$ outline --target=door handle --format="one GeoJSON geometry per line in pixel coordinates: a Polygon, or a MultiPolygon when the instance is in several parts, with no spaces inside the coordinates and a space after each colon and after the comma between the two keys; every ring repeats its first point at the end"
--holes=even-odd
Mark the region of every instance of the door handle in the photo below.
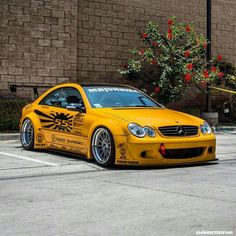
{"type": "Polygon", "coordinates": [[[48,109],[50,107],[46,106],[41,106],[41,108],[48,109]]]}

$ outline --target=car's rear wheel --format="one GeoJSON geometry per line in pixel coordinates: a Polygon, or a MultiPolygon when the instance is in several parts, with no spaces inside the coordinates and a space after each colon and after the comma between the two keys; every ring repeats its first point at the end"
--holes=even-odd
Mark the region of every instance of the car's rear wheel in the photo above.
{"type": "Polygon", "coordinates": [[[91,149],[92,147],[92,153],[94,158],[99,165],[106,167],[111,166],[114,164],[115,160],[115,148],[114,141],[113,137],[111,133],[107,128],[103,127],[98,127],[93,134],[92,139],[92,144],[91,149]]]}
{"type": "Polygon", "coordinates": [[[20,138],[22,146],[23,146],[23,148],[28,150],[33,149],[34,145],[34,128],[32,123],[30,119],[25,119],[22,125],[21,130],[20,138]]]}

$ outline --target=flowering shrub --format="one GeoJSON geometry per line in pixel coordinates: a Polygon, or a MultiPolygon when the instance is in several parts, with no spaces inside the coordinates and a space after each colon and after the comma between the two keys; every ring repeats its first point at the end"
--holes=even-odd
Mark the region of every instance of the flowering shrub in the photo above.
{"type": "MultiPolygon", "coordinates": [[[[225,74],[224,81],[223,81],[226,87],[228,87],[230,89],[235,91],[236,89],[236,67],[232,65],[234,64],[223,62],[220,66],[220,70],[225,74]]],[[[220,84],[223,82],[220,80],[219,79],[218,84],[220,84]]]]}
{"type": "Polygon", "coordinates": [[[142,89],[153,97],[164,103],[177,100],[181,97],[189,86],[193,84],[198,87],[201,91],[206,92],[206,85],[208,81],[213,83],[217,80],[222,80],[224,74],[220,71],[219,66],[222,59],[222,55],[219,55],[211,61],[207,63],[206,60],[206,54],[207,42],[203,35],[196,32],[193,24],[184,24],[176,22],[174,17],[168,19],[168,29],[166,33],[161,33],[157,24],[153,22],[149,22],[145,30],[139,34],[145,46],[143,48],[130,50],[131,57],[129,58],[127,63],[121,69],[117,70],[128,79],[142,81],[141,88],[142,89]]]}

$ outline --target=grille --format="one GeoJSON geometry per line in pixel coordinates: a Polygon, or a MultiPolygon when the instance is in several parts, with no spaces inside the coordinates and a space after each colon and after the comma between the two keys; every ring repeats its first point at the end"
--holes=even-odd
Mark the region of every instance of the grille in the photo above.
{"type": "Polygon", "coordinates": [[[196,126],[166,126],[162,127],[159,127],[159,131],[165,136],[194,136],[198,134],[198,127],[196,126]]]}
{"type": "Polygon", "coordinates": [[[190,158],[200,156],[203,152],[204,148],[202,147],[198,147],[200,148],[196,148],[180,149],[166,149],[166,151],[163,157],[169,159],[179,159],[190,158]]]}

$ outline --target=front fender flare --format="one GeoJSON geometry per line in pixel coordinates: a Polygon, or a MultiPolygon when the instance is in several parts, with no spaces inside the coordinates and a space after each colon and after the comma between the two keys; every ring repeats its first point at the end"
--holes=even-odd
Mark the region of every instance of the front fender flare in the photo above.
{"type": "Polygon", "coordinates": [[[111,134],[112,133],[115,145],[115,149],[117,147],[118,143],[125,142],[127,134],[122,128],[121,126],[117,121],[113,120],[108,120],[100,119],[94,123],[93,124],[90,128],[89,132],[88,141],[88,149],[89,147],[88,153],[88,157],[89,159],[92,158],[91,148],[91,144],[92,136],[95,130],[99,127],[104,127],[110,130],[111,134]]]}

